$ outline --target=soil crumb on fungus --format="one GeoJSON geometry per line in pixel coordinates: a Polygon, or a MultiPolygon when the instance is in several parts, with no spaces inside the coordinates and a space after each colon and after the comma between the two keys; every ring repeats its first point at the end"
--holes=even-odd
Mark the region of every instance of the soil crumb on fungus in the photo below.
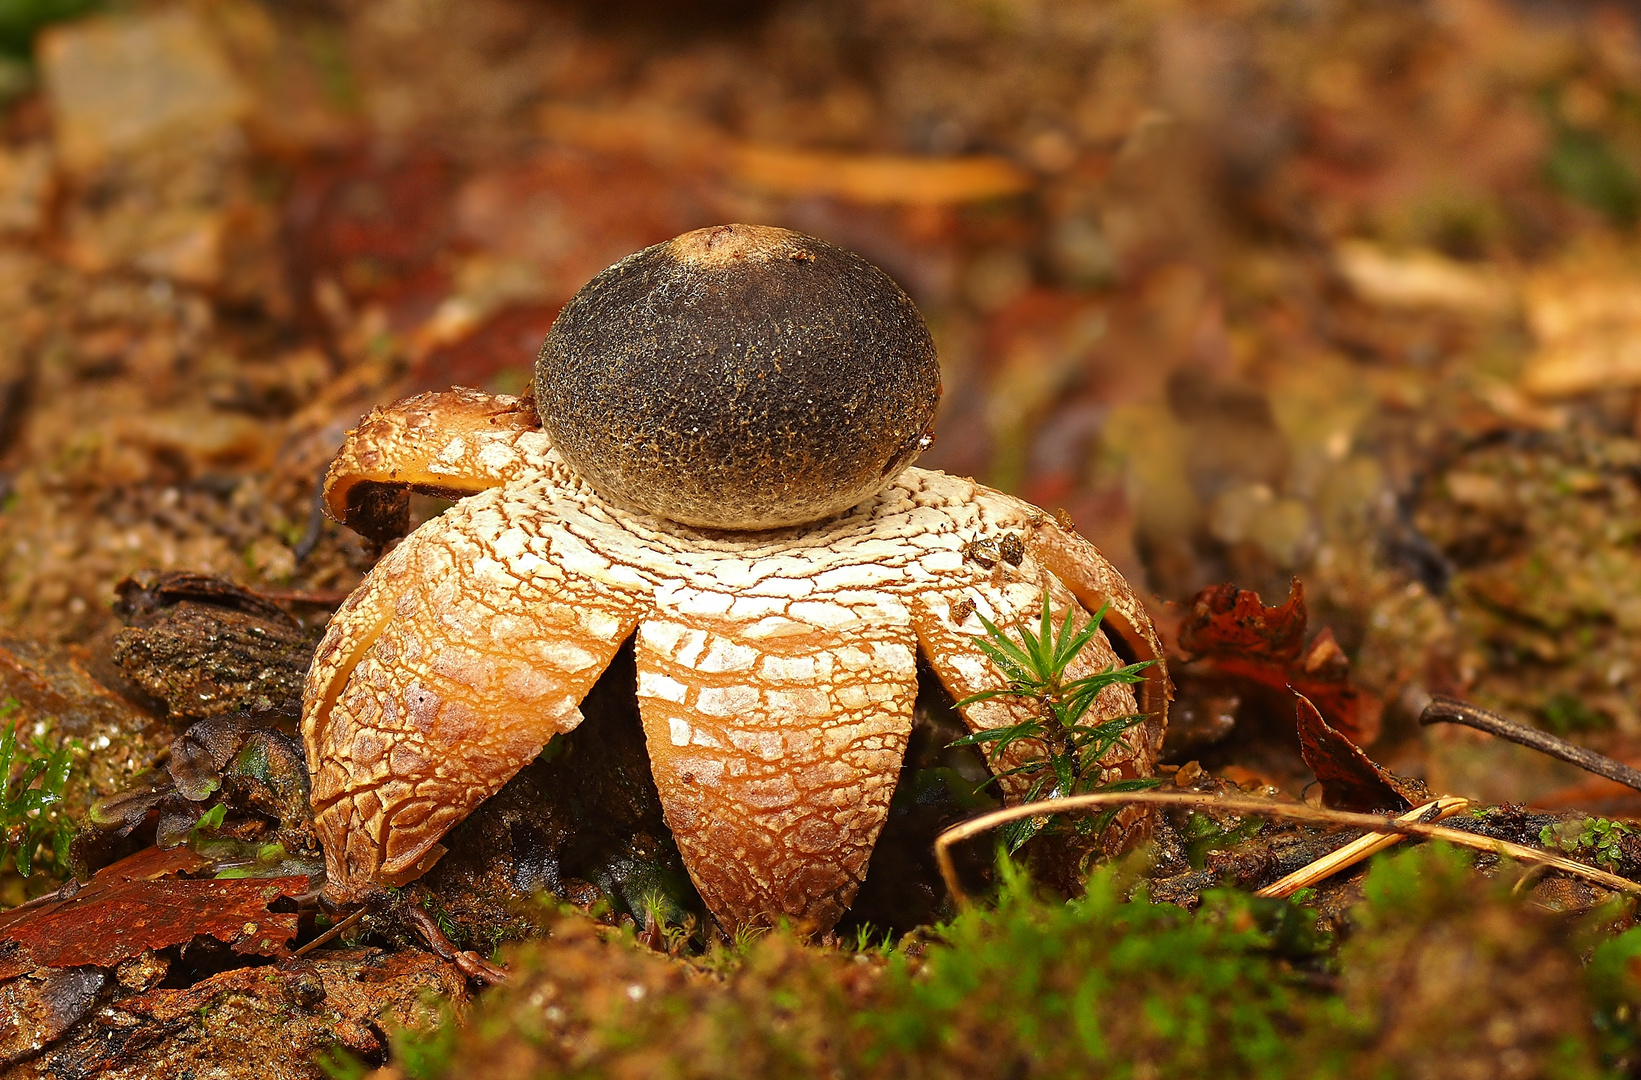
{"type": "MultiPolygon", "coordinates": [[[[327,507],[354,528],[384,536],[403,528],[404,493],[416,489],[466,497],[392,550],[341,608],[320,645],[306,686],[303,721],[331,898],[346,901],[420,877],[445,853],[440,838],[583,717],[579,706],[626,641],[634,641],[639,712],[665,820],[706,908],[728,930],[787,921],[810,933],[833,928],[860,888],[906,754],[923,658],[973,732],[1031,720],[1036,703],[1008,696],[964,701],[1006,683],[978,641],[982,617],[1012,631],[1044,609],[1078,630],[1102,610],[1105,622],[1066,674],[1082,677],[1162,654],[1141,601],[1096,549],[1036,507],[968,480],[906,467],[923,442],[940,382],[932,347],[917,309],[879,269],[819,241],[781,230],[728,226],[691,233],[622,261],[584,287],[543,346],[535,403],[463,390],[421,395],[372,412],[348,438],[326,478],[327,507]],[[621,442],[632,413],[659,420],[642,447],[621,442]],[[976,542],[1011,553],[1000,561],[968,558],[976,542]],[[708,532],[691,527],[702,505],[715,506],[708,532]],[[630,511],[633,491],[653,494],[648,513],[630,511]],[[620,463],[614,473],[581,461],[620,463]]],[[[1144,714],[1098,761],[1107,780],[1150,776],[1166,722],[1167,676],[1159,662],[1138,682],[1101,688],[1091,723],[1144,714]]],[[[995,763],[1004,772],[1026,752],[1015,746],[995,763]]],[[[1137,833],[1135,814],[1118,818],[1118,833],[1137,833]]],[[[1003,791],[1023,795],[1022,777],[1009,776],[1003,791]]]]}

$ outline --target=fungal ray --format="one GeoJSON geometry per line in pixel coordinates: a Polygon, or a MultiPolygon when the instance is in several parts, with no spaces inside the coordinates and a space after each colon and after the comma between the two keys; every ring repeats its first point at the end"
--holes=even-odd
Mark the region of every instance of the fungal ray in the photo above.
{"type": "MultiPolygon", "coordinates": [[[[1046,587],[1055,610],[1088,614],[1109,603],[1124,661],[1161,655],[1137,598],[1099,553],[1029,504],[961,478],[910,467],[869,500],[821,523],[761,532],[701,531],[612,505],[569,469],[515,401],[466,392],[421,397],[380,410],[348,440],[329,479],[332,502],[365,472],[388,494],[423,482],[430,461],[464,461],[482,488],[409,536],[382,560],[331,623],[309,676],[303,722],[332,899],[356,898],[378,884],[403,884],[431,866],[444,833],[521,769],[553,734],[578,724],[580,702],[625,640],[636,633],[639,708],[663,808],[697,886],[716,917],[729,928],[787,917],[818,933],[833,926],[858,888],[901,769],[916,690],[916,658],[920,649],[955,697],[1007,682],[979,647],[977,610],[1005,626],[1037,614],[1046,587]],[[457,420],[446,430],[439,421],[447,405],[457,420]]],[[[1166,682],[1158,664],[1141,697],[1149,718],[1102,762],[1124,777],[1150,773],[1165,720],[1166,682]]],[[[1015,722],[1022,704],[997,698],[963,708],[973,729],[1015,722]]],[[[1133,688],[1117,684],[1102,692],[1097,712],[1107,718],[1134,714],[1133,688]]],[[[1120,662],[1117,650],[1097,636],[1073,674],[1093,673],[1120,662]]]]}
{"type": "Polygon", "coordinates": [[[350,895],[371,881],[394,884],[420,876],[442,852],[438,839],[535,757],[552,736],[573,729],[581,720],[579,705],[636,625],[647,599],[554,570],[532,523],[507,520],[512,506],[498,489],[466,500],[450,511],[452,528],[421,529],[382,562],[360,602],[330,626],[306,685],[304,732],[313,779],[315,817],[335,891],[350,895]],[[380,627],[364,650],[338,647],[356,623],[380,627]],[[495,540],[517,528],[534,539],[508,555],[496,550],[495,540]],[[538,572],[523,573],[517,568],[533,557],[538,572]]]}
{"type": "Polygon", "coordinates": [[[330,516],[378,540],[405,532],[403,494],[411,489],[457,497],[493,488],[532,471],[559,470],[569,482],[568,470],[550,453],[551,439],[541,431],[532,405],[525,399],[457,388],[447,391],[421,394],[386,408],[374,408],[347,437],[342,449],[328,470],[323,493],[330,516]],[[369,497],[386,489],[400,498],[388,510],[369,497]]]}
{"type": "Polygon", "coordinates": [[[855,895],[885,820],[909,736],[917,685],[914,638],[906,622],[858,615],[823,626],[792,620],[800,629],[774,639],[748,639],[746,623],[685,617],[663,610],[642,620],[637,640],[639,700],[654,775],[670,828],[702,897],[720,920],[733,927],[766,926],[786,917],[802,930],[824,930],[834,925],[855,895]]]}

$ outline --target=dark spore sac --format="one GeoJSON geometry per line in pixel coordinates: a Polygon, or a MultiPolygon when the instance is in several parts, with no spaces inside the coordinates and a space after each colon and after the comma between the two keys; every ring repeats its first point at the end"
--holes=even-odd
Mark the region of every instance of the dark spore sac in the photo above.
{"type": "Polygon", "coordinates": [[[847,510],[881,492],[926,446],[941,387],[938,361],[929,331],[912,301],[886,273],[857,256],[811,237],[775,228],[737,224],[697,230],[627,257],[593,279],[567,304],[541,346],[534,391],[544,426],[569,464],[612,502],[695,527],[732,530],[773,529],[812,522],[847,510]]]}

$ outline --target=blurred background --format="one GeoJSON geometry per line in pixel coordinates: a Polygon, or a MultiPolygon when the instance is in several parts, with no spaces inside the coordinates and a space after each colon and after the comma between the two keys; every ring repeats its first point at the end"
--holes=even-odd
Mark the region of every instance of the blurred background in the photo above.
{"type": "MultiPolygon", "coordinates": [[[[970,475],[1069,516],[1153,601],[1166,630],[1199,588],[1231,581],[1278,605],[1302,581],[1312,629],[1327,628],[1359,700],[1358,734],[1385,763],[1443,789],[1488,799],[1625,808],[1612,789],[1468,731],[1420,731],[1413,720],[1431,693],[1456,693],[1636,762],[1641,752],[1641,34],[1630,6],[1493,0],[612,0],[208,0],[144,3],[0,0],[0,620],[12,631],[96,651],[111,628],[114,583],[139,567],[188,567],[283,595],[340,599],[375,555],[314,511],[314,485],[345,431],[369,406],[453,383],[519,394],[555,310],[589,277],[624,254],[692,228],[733,220],[784,225],[856,250],[894,275],[921,305],[941,350],[946,392],[927,466],[970,475]]],[[[1260,766],[1243,735],[1271,722],[1269,701],[1183,666],[1171,755],[1260,766]]]]}

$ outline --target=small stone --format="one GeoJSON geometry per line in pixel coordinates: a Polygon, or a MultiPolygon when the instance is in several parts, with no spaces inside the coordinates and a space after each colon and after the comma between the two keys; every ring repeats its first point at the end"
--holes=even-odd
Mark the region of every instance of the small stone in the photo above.
{"type": "Polygon", "coordinates": [[[59,155],[69,172],[87,173],[111,158],[170,140],[199,137],[235,125],[247,110],[248,100],[217,44],[189,12],[174,10],[141,16],[87,20],[54,27],[41,35],[36,52],[56,129],[59,155]]]}
{"type": "Polygon", "coordinates": [[[42,143],[11,150],[0,150],[0,234],[26,234],[38,232],[43,225],[53,186],[53,163],[50,148],[42,143]]]}

